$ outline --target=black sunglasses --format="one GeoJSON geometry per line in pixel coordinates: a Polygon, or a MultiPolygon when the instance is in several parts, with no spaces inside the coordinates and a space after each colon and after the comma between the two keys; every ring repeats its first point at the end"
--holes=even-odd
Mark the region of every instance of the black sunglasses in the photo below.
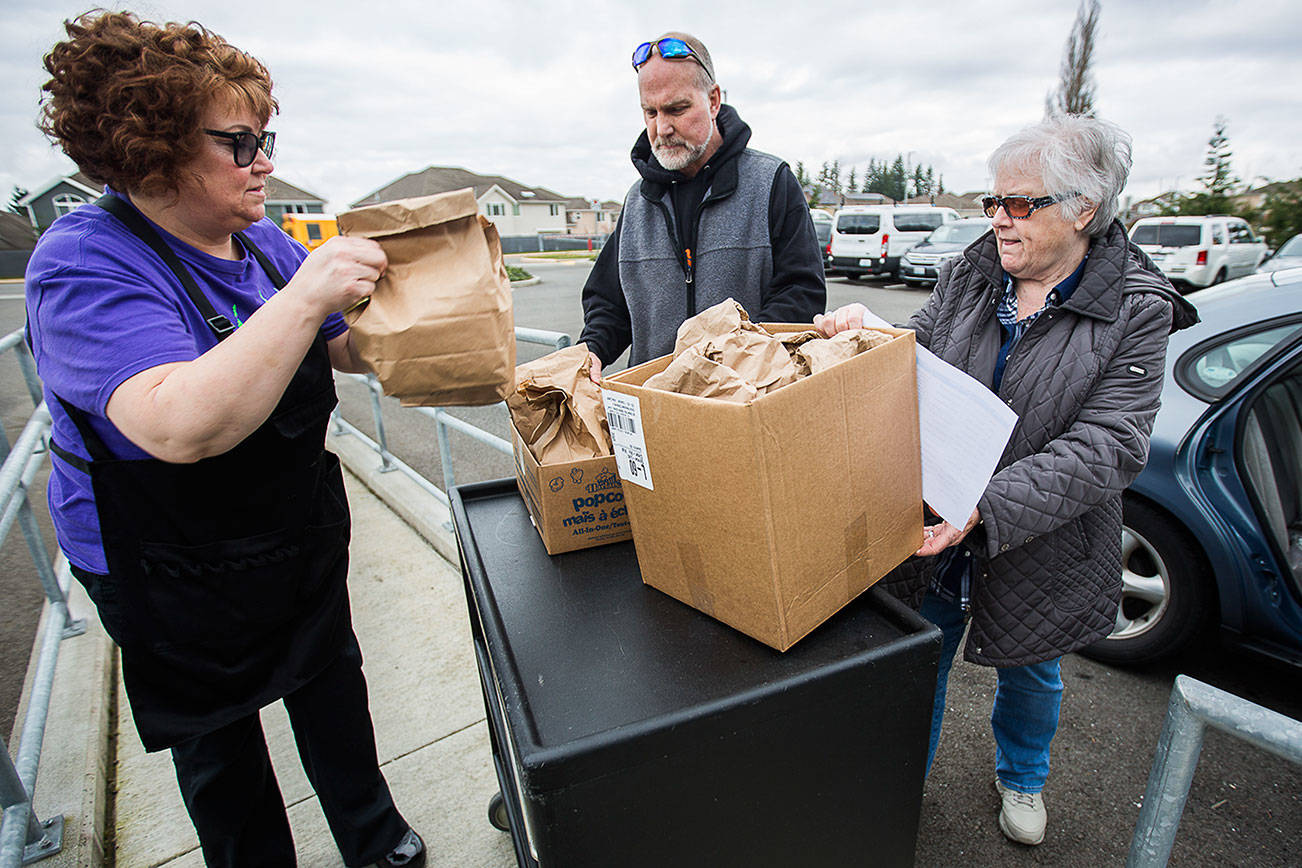
{"type": "Polygon", "coordinates": [[[982,202],[983,211],[987,217],[993,218],[1001,206],[1011,219],[1026,219],[1037,210],[1082,195],[1078,192],[1038,197],[1031,197],[1020,195],[1000,196],[989,196],[983,197],[982,202]]]}
{"type": "Polygon", "coordinates": [[[260,150],[269,158],[273,155],[276,133],[271,131],[264,131],[260,134],[249,132],[229,132],[209,129],[203,131],[212,136],[228,140],[232,143],[235,166],[242,168],[250,166],[256,158],[256,151],[260,150]]]}
{"type": "Polygon", "coordinates": [[[713,74],[690,45],[678,38],[667,37],[654,42],[644,42],[635,49],[632,56],[632,67],[636,71],[650,59],[653,47],[664,60],[673,60],[690,59],[699,64],[710,76],[713,81],[713,74]]]}

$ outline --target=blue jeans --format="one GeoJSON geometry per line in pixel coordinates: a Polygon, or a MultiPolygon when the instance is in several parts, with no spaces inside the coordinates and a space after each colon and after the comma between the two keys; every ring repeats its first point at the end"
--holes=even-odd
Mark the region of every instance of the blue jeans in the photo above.
{"type": "MultiPolygon", "coordinates": [[[[1059,657],[1048,661],[1019,667],[997,668],[997,686],[991,722],[996,744],[996,771],[998,779],[1009,789],[1035,794],[1043,789],[1049,770],[1050,744],[1057,729],[1063,688],[1059,657]]],[[[927,766],[929,773],[937,745],[943,719],[948,678],[966,624],[962,608],[928,592],[920,611],[921,615],[942,629],[943,638],[933,710],[927,766]]]]}

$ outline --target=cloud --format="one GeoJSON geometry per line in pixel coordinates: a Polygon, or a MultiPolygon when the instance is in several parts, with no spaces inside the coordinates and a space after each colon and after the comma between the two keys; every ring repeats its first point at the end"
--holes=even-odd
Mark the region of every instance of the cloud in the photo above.
{"type": "MultiPolygon", "coordinates": [[[[1039,117],[1057,70],[1078,0],[973,3],[944,0],[918,5],[817,2],[800,6],[775,2],[556,2],[364,3],[318,0],[309,7],[280,0],[194,0],[136,5],[146,19],[196,19],[269,64],[283,112],[277,119],[277,174],[328,198],[335,209],[406,173],[435,163],[503,175],[568,194],[620,199],[635,176],[626,156],[641,125],[629,56],[634,45],[671,29],[687,29],[709,44],[723,88],[754,131],[752,145],[814,170],[824,160],[840,159],[843,172],[902,152],[942,173],[949,190],[983,189],[986,156],[1005,136],[1039,117]]],[[[1098,110],[1135,136],[1135,163],[1129,194],[1144,197],[1176,183],[1192,189],[1216,115],[1228,118],[1236,171],[1242,178],[1302,176],[1302,125],[1293,91],[1302,74],[1302,16],[1281,0],[1234,6],[1193,1],[1118,2],[1103,4],[1096,68],[1098,110]]],[[[44,53],[62,34],[60,21],[77,11],[30,0],[9,0],[0,41],[0,135],[6,143],[0,185],[32,187],[73,168],[34,128],[44,53]]]]}

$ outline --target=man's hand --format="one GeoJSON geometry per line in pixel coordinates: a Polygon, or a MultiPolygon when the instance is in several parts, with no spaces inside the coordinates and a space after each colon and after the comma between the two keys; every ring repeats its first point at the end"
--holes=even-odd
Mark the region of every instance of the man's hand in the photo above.
{"type": "Polygon", "coordinates": [[[862,303],[852,303],[842,307],[831,313],[814,315],[813,323],[816,329],[825,337],[829,338],[840,332],[863,327],[864,317],[868,310],[862,303]]]}
{"type": "Polygon", "coordinates": [[[928,526],[924,528],[924,543],[914,554],[918,556],[933,556],[963,540],[980,521],[979,509],[975,509],[965,525],[961,530],[946,522],[928,526]]]}
{"type": "Polygon", "coordinates": [[[589,376],[593,383],[600,385],[602,380],[602,362],[596,354],[589,352],[590,367],[589,376]]]}

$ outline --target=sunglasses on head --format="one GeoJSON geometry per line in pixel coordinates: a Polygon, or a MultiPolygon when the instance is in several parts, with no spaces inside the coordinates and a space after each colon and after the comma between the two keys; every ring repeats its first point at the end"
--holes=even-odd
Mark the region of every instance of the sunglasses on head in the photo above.
{"type": "Polygon", "coordinates": [[[1082,195],[1078,192],[1064,194],[1035,197],[1020,195],[1000,196],[987,196],[982,198],[982,208],[986,216],[993,218],[1001,206],[1011,219],[1026,219],[1037,210],[1082,195]]]}
{"type": "Polygon", "coordinates": [[[632,56],[632,66],[635,71],[650,60],[653,48],[664,60],[675,60],[690,59],[699,64],[714,79],[708,68],[690,45],[678,38],[667,37],[654,42],[644,42],[635,49],[632,56]]]}
{"type": "Polygon", "coordinates": [[[229,132],[209,129],[203,131],[212,136],[230,141],[232,145],[235,165],[241,168],[250,166],[256,158],[257,151],[260,150],[269,158],[273,155],[276,133],[271,131],[265,131],[260,134],[249,132],[229,132]]]}

